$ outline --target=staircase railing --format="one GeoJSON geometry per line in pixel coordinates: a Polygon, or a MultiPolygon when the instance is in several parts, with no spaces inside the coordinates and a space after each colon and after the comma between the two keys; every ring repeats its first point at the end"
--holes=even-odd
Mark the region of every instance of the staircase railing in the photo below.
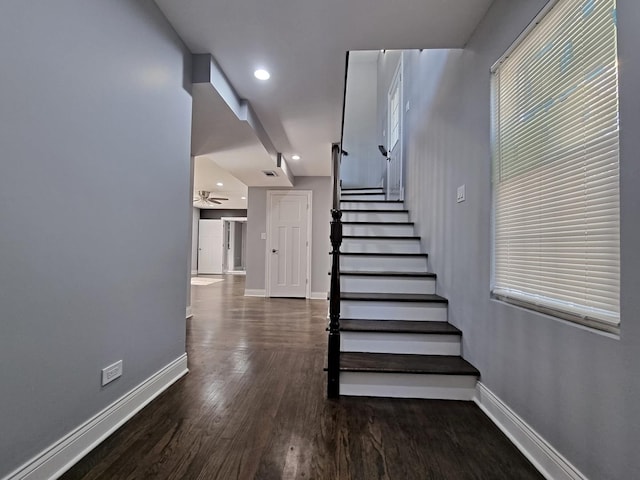
{"type": "MultiPolygon", "coordinates": [[[[331,217],[332,215],[330,239],[332,247],[331,254],[332,261],[329,300],[329,326],[328,349],[328,373],[327,394],[328,398],[337,398],[339,394],[340,348],[340,249],[342,242],[342,212],[340,208],[340,191],[341,187],[340,178],[340,166],[343,152],[341,144],[332,144],[332,173],[333,189],[331,217]]],[[[349,63],[349,52],[346,52],[341,132],[341,143],[344,134],[345,107],[348,69],[349,63]]]]}
{"type": "Polygon", "coordinates": [[[332,247],[331,254],[332,259],[329,304],[329,327],[328,350],[328,377],[327,394],[328,398],[335,398],[339,396],[340,343],[340,248],[342,241],[342,213],[340,209],[340,188],[339,175],[341,151],[341,146],[335,143],[332,147],[332,161],[333,195],[331,215],[332,217],[330,239],[332,247]]]}

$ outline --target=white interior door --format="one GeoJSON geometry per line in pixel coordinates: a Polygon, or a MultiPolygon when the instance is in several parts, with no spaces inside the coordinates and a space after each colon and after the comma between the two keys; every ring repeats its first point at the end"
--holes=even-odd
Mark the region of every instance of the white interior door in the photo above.
{"type": "Polygon", "coordinates": [[[310,246],[310,228],[309,224],[311,203],[311,192],[299,191],[291,191],[285,192],[269,191],[268,196],[268,206],[269,230],[267,248],[268,269],[267,274],[267,295],[273,297],[307,297],[308,266],[310,246]]]}
{"type": "Polygon", "coordinates": [[[403,200],[402,155],[402,58],[398,66],[392,81],[388,95],[388,143],[387,148],[388,154],[386,191],[388,200],[403,200]]]}
{"type": "Polygon", "coordinates": [[[198,274],[222,274],[223,270],[223,253],[224,249],[223,228],[223,224],[222,220],[205,219],[199,221],[198,264],[198,274]]]}

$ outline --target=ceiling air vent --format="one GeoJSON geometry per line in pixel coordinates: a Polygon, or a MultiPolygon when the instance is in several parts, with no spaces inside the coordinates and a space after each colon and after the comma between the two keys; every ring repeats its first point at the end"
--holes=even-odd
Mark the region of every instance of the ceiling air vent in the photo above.
{"type": "Polygon", "coordinates": [[[265,170],[261,172],[268,177],[277,177],[278,175],[275,171],[269,170],[265,170]]]}

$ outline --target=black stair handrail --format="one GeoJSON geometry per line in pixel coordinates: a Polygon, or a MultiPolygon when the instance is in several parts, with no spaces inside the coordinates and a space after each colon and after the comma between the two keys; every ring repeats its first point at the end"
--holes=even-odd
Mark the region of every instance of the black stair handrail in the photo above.
{"type": "Polygon", "coordinates": [[[330,238],[332,247],[331,254],[332,259],[329,301],[329,326],[328,349],[328,375],[327,394],[328,398],[337,398],[339,394],[340,345],[340,302],[341,298],[340,287],[340,248],[342,241],[342,213],[340,209],[339,198],[340,187],[339,182],[340,148],[339,144],[333,144],[332,149],[333,202],[331,213],[332,218],[330,238]]]}
{"type": "Polygon", "coordinates": [[[341,298],[340,287],[340,249],[342,242],[342,213],[340,207],[340,193],[341,188],[340,177],[340,164],[343,153],[342,146],[342,141],[344,130],[345,109],[348,67],[349,63],[349,52],[346,52],[342,115],[341,136],[341,143],[332,145],[332,169],[333,193],[332,200],[330,241],[332,246],[331,255],[332,260],[329,299],[329,321],[327,398],[339,398],[340,347],[340,302],[341,298]]]}

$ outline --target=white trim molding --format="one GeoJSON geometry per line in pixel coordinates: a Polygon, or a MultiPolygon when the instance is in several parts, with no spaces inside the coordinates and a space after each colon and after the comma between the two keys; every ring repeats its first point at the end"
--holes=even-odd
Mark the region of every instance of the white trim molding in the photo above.
{"type": "Polygon", "coordinates": [[[476,395],[473,400],[481,409],[502,431],[511,441],[528,459],[547,480],[588,480],[583,474],[565,458],[546,440],[520,417],[506,404],[482,383],[478,382],[476,388],[476,395]]]}
{"type": "Polygon", "coordinates": [[[196,276],[198,275],[198,271],[196,270],[191,270],[191,276],[194,277],[192,276],[196,276]]]}
{"type": "Polygon", "coordinates": [[[188,373],[187,362],[187,354],[185,353],[167,365],[107,407],[86,421],[7,476],[2,480],[28,480],[57,479],[117,429],[184,375],[188,373]]]}
{"type": "Polygon", "coordinates": [[[187,308],[186,306],[186,319],[192,318],[193,317],[192,306],[188,306],[187,308]]]}
{"type": "Polygon", "coordinates": [[[310,299],[317,300],[327,300],[328,298],[328,293],[326,292],[311,292],[311,294],[310,299]]]}
{"type": "Polygon", "coordinates": [[[266,295],[266,290],[264,289],[245,289],[245,291],[244,296],[251,297],[265,297],[266,295]]]}

